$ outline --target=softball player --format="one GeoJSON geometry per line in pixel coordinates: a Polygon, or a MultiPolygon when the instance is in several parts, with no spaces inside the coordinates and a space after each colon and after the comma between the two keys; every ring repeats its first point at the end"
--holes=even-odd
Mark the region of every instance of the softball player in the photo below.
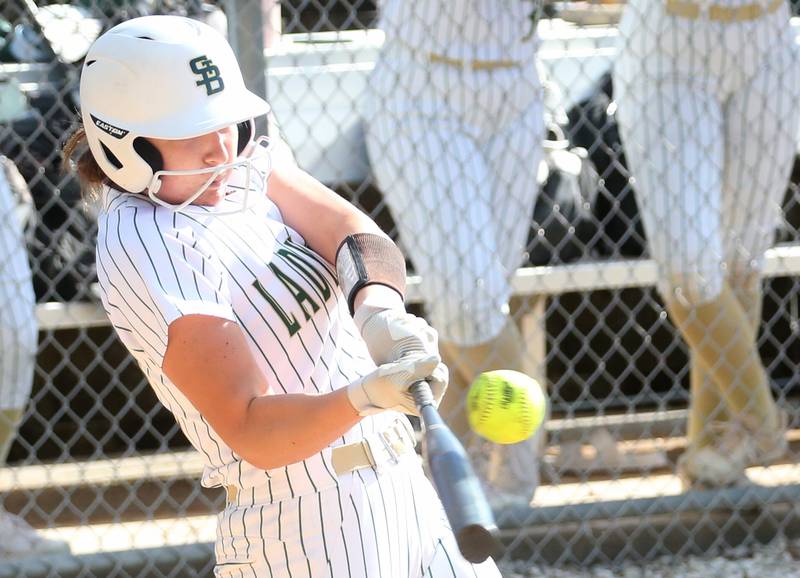
{"type": "MultiPolygon", "coordinates": [[[[542,90],[535,63],[537,45],[532,16],[537,4],[523,0],[416,0],[384,0],[379,24],[385,33],[385,43],[370,80],[371,100],[365,112],[366,142],[373,173],[396,222],[401,241],[425,283],[427,314],[441,336],[441,349],[456,385],[445,399],[441,410],[464,443],[469,444],[469,430],[464,410],[465,390],[479,372],[493,368],[523,370],[524,345],[519,331],[509,316],[510,280],[523,258],[537,189],[537,172],[542,156],[544,129],[542,90]]],[[[536,440],[510,449],[494,449],[509,454],[501,461],[514,467],[488,474],[495,493],[501,489],[530,497],[537,484],[536,440]]]]}
{"type": "Polygon", "coordinates": [[[4,463],[29,397],[32,385],[37,344],[37,327],[34,313],[35,301],[22,224],[15,193],[12,188],[12,178],[21,178],[12,163],[4,157],[0,157],[0,305],[5,314],[0,317],[0,464],[4,463]]]}
{"type": "MultiPolygon", "coordinates": [[[[22,220],[14,180],[21,180],[20,187],[24,187],[24,181],[12,161],[0,156],[0,308],[2,312],[0,316],[0,468],[4,465],[29,398],[33,381],[38,336],[35,309],[35,300],[24,237],[22,220]]],[[[70,549],[65,541],[47,539],[38,533],[19,517],[0,508],[0,561],[41,554],[66,552],[70,549]]]]}
{"type": "Polygon", "coordinates": [[[768,376],[760,360],[756,342],[762,300],[760,278],[764,252],[771,244],[796,149],[800,89],[794,35],[789,24],[789,8],[783,0],[717,0],[713,2],[630,0],[620,26],[621,46],[614,69],[614,87],[621,132],[653,258],[660,265],[660,290],[672,318],[689,344],[692,360],[690,410],[688,428],[689,447],[678,466],[685,481],[726,484],[738,481],[755,454],[766,460],[785,451],[785,419],[772,400],[768,376]],[[738,428],[750,435],[731,446],[714,433],[738,428]]]}
{"type": "Polygon", "coordinates": [[[253,118],[268,112],[267,103],[245,89],[235,56],[223,37],[202,23],[175,16],[154,16],[125,21],[100,37],[88,53],[81,77],[82,127],[65,146],[67,159],[78,155],[77,168],[85,189],[102,193],[96,261],[104,306],[121,340],[134,356],[163,404],[172,411],[189,440],[205,457],[204,486],[226,488],[228,504],[219,517],[216,546],[217,577],[342,576],[500,576],[491,560],[473,567],[460,556],[437,496],[421,470],[408,420],[402,413],[416,412],[407,390],[413,382],[427,377],[437,398],[443,394],[448,375],[438,356],[435,332],[422,320],[405,313],[402,303],[405,277],[402,254],[371,220],[292,164],[272,159],[268,140],[253,140],[253,118]],[[368,341],[361,337],[352,316],[356,315],[368,341]]]}

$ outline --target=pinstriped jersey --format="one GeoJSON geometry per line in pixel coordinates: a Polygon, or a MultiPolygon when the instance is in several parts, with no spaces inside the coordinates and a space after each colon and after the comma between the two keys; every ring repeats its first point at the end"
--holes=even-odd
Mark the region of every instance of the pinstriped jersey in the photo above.
{"type": "MultiPolygon", "coordinates": [[[[330,462],[330,447],[302,462],[271,470],[261,470],[242,460],[221,438],[161,370],[170,322],[186,314],[206,314],[238,322],[258,363],[271,386],[270,396],[288,393],[325,393],[343,387],[375,367],[350,315],[330,264],[304,244],[303,238],[283,222],[279,209],[264,193],[267,171],[256,172],[257,182],[249,194],[243,182],[245,169],[239,168],[230,180],[228,197],[217,207],[190,206],[178,213],[157,205],[143,195],[107,190],[98,223],[97,266],[104,308],[121,340],[135,358],[161,402],[174,414],[183,432],[205,459],[203,486],[233,485],[243,488],[267,485],[273,501],[319,490],[337,484],[330,462]],[[249,195],[249,206],[242,212],[222,216],[216,213],[229,211],[233,203],[242,204],[249,195]]],[[[332,445],[351,443],[386,426],[398,414],[385,412],[363,421],[332,445]]],[[[267,440],[263,443],[287,443],[286,440],[267,440]]]]}

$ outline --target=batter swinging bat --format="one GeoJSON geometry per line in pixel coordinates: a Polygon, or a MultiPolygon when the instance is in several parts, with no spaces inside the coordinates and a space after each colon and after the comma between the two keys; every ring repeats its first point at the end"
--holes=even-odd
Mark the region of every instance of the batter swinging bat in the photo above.
{"type": "Polygon", "coordinates": [[[425,452],[429,470],[455,536],[460,550],[465,559],[473,563],[481,563],[499,549],[496,524],[491,510],[483,493],[480,483],[474,473],[464,448],[442,419],[436,408],[432,394],[427,382],[421,381],[411,386],[410,390],[414,397],[423,425],[425,452]]]}

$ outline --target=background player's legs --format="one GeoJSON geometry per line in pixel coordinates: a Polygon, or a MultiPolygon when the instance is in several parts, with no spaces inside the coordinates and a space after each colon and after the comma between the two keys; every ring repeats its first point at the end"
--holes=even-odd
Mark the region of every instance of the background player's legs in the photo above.
{"type": "MultiPolygon", "coordinates": [[[[477,142],[455,122],[406,117],[402,123],[388,115],[374,119],[367,134],[372,158],[379,152],[387,157],[372,165],[397,225],[399,237],[416,270],[425,280],[427,313],[438,332],[442,355],[451,372],[450,386],[439,409],[467,449],[476,440],[468,426],[464,405],[466,389],[478,373],[493,368],[522,369],[524,347],[519,330],[509,319],[510,273],[500,259],[501,246],[507,242],[497,230],[494,218],[492,176],[477,142]]],[[[537,482],[534,474],[519,489],[529,497],[537,482]]],[[[478,473],[486,480],[488,476],[480,456],[476,456],[478,473]]],[[[528,454],[528,460],[533,468],[535,456],[528,454]]]]}
{"type": "Polygon", "coordinates": [[[697,304],[685,304],[677,300],[672,300],[668,308],[690,346],[697,360],[712,376],[728,406],[730,413],[741,418],[747,416],[768,428],[776,428],[777,416],[771,397],[767,377],[756,348],[750,321],[726,282],[721,292],[715,299],[697,304]]]}
{"type": "Polygon", "coordinates": [[[20,207],[29,202],[30,194],[27,190],[16,190],[15,186],[25,188],[25,183],[19,175],[15,166],[5,158],[0,158],[0,309],[3,313],[0,317],[0,467],[4,464],[30,394],[33,378],[38,337],[35,314],[35,302],[22,223],[19,219],[20,207]]]}
{"type": "Polygon", "coordinates": [[[0,409],[0,467],[4,466],[13,441],[16,434],[17,428],[21,420],[23,413],[23,409],[0,409]]]}
{"type": "Polygon", "coordinates": [[[731,272],[728,276],[728,283],[735,297],[740,304],[747,318],[754,336],[757,336],[760,326],[763,301],[763,291],[761,285],[760,274],[754,272],[741,274],[737,272],[731,272]]]}
{"type": "MultiPolygon", "coordinates": [[[[476,438],[469,430],[464,401],[468,386],[481,371],[504,368],[523,371],[525,350],[520,331],[508,317],[509,279],[521,263],[530,223],[519,215],[531,215],[537,192],[536,176],[541,158],[544,128],[541,87],[535,67],[468,73],[441,66],[430,69],[430,86],[418,86],[419,75],[410,74],[402,52],[378,66],[373,80],[378,92],[384,92],[383,109],[368,115],[367,144],[373,170],[398,226],[399,240],[426,284],[427,312],[440,337],[440,348],[451,373],[450,387],[439,409],[456,434],[468,448],[476,438]],[[415,97],[406,104],[395,98],[398,84],[415,97]]],[[[507,447],[481,446],[477,460],[485,478],[502,479],[529,499],[538,483],[536,446],[516,445],[507,447]],[[519,464],[520,479],[501,467],[508,461],[519,464]],[[491,477],[487,463],[494,464],[491,477]]]]}
{"type": "MultiPolygon", "coordinates": [[[[0,303],[3,313],[0,323],[0,468],[4,465],[29,398],[33,380],[37,340],[36,322],[33,313],[34,301],[30,279],[18,282],[14,281],[4,282],[0,280],[0,303]]],[[[0,264],[0,279],[3,272],[0,264]]]]}
{"type": "Polygon", "coordinates": [[[511,275],[520,267],[530,230],[530,219],[538,194],[538,172],[543,156],[543,144],[545,133],[542,89],[534,67],[530,67],[530,72],[521,75],[517,82],[534,96],[526,108],[521,110],[513,122],[505,128],[494,132],[483,148],[491,173],[492,198],[494,223],[501,240],[499,246],[501,263],[511,275]]]}
{"type": "MultiPolygon", "coordinates": [[[[481,149],[489,171],[486,186],[492,191],[491,202],[492,227],[496,234],[500,265],[509,279],[521,264],[530,228],[529,219],[520,216],[532,214],[538,193],[537,172],[543,155],[542,144],[544,136],[543,106],[541,97],[533,98],[528,96],[530,103],[509,125],[493,134],[481,149]]],[[[513,320],[509,321],[496,336],[471,347],[455,342],[447,344],[457,365],[464,385],[468,385],[480,372],[492,369],[510,369],[524,372],[526,348],[519,330],[513,320]]],[[[516,83],[534,95],[541,93],[538,77],[533,67],[530,73],[517,75],[516,83]]]]}
{"type": "MultiPolygon", "coordinates": [[[[458,376],[467,376],[472,370],[473,353],[483,358],[486,342],[498,338],[504,344],[510,341],[504,337],[507,325],[508,299],[510,292],[507,273],[498,257],[498,236],[492,216],[494,210],[489,169],[477,144],[457,123],[405,116],[401,121],[388,114],[374,118],[368,130],[367,139],[376,177],[397,224],[399,239],[411,259],[415,269],[426,280],[426,308],[455,378],[453,392],[459,391],[458,376]],[[459,367],[462,359],[465,369],[459,367]]],[[[505,357],[517,358],[517,343],[509,352],[505,357]]]]}
{"type": "Polygon", "coordinates": [[[694,359],[694,355],[690,353],[691,358],[690,375],[690,397],[689,412],[687,418],[687,441],[696,447],[705,447],[715,444],[714,432],[710,424],[714,422],[725,422],[730,419],[724,403],[709,371],[694,359]]]}
{"type": "MultiPolygon", "coordinates": [[[[528,104],[513,121],[500,131],[495,131],[483,149],[491,171],[489,186],[493,187],[494,224],[498,234],[498,248],[502,265],[510,278],[521,264],[530,227],[529,219],[519,217],[532,214],[538,192],[537,173],[543,155],[544,117],[540,83],[534,66],[516,77],[514,90],[526,92],[526,96],[513,100],[518,104],[522,102],[528,104]]],[[[495,491],[495,495],[489,497],[496,503],[502,500],[499,493],[531,500],[539,482],[539,462],[544,437],[540,432],[534,438],[510,445],[484,444],[488,450],[488,461],[480,466],[485,468],[484,475],[495,491]]],[[[471,348],[461,348],[461,372],[466,371],[462,383],[469,384],[482,371],[493,369],[509,369],[525,372],[527,347],[514,319],[510,319],[502,331],[493,339],[471,348]]],[[[463,406],[459,414],[465,416],[463,406]]]]}
{"type": "MultiPolygon", "coordinates": [[[[782,202],[796,152],[796,135],[800,113],[796,105],[800,92],[800,73],[796,66],[796,50],[792,34],[782,38],[778,35],[775,39],[776,46],[768,55],[768,65],[761,66],[758,73],[730,99],[726,112],[726,168],[723,184],[723,210],[724,252],[730,286],[749,322],[755,347],[761,317],[762,295],[760,271],[764,253],[772,244],[782,202]]],[[[777,411],[770,395],[769,381],[765,373],[765,386],[750,393],[750,407],[742,415],[745,426],[757,435],[759,455],[768,460],[782,453],[785,448],[783,416],[777,411]]],[[[748,387],[748,382],[741,382],[740,387],[748,387]]]]}
{"type": "MultiPolygon", "coordinates": [[[[660,288],[670,316],[689,346],[692,360],[702,370],[695,373],[690,404],[689,447],[681,467],[687,477],[717,483],[731,483],[742,475],[743,469],[737,456],[715,451],[712,445],[717,442],[710,427],[723,416],[711,410],[723,398],[730,413],[739,413],[750,406],[750,396],[737,393],[745,390],[761,397],[766,389],[766,376],[756,353],[750,322],[723,278],[721,208],[724,121],[716,96],[690,86],[665,82],[650,88],[639,85],[627,86],[619,102],[620,126],[631,170],[637,180],[636,188],[652,255],[661,270],[660,288]],[[709,381],[701,378],[703,370],[710,375],[717,391],[705,388],[709,381]]],[[[775,419],[767,413],[763,419],[775,419]]]]}
{"type": "Polygon", "coordinates": [[[401,120],[388,113],[374,119],[367,131],[367,141],[376,178],[394,217],[401,242],[415,269],[425,279],[426,307],[432,323],[442,340],[469,346],[481,343],[499,334],[506,323],[510,290],[506,272],[498,258],[498,234],[492,221],[492,191],[485,185],[490,182],[488,168],[475,140],[457,122],[405,115],[401,120]]]}
{"type": "MultiPolygon", "coordinates": [[[[770,428],[768,424],[753,423],[745,421],[744,428],[755,434],[757,451],[752,462],[765,464],[769,463],[782,456],[787,451],[787,443],[785,432],[789,425],[789,417],[787,413],[776,406],[776,420],[775,427],[770,428]]],[[[745,312],[753,332],[754,342],[758,350],[758,335],[761,319],[763,300],[763,293],[760,274],[756,273],[732,273],[729,278],[731,289],[745,312]]],[[[769,404],[775,403],[770,398],[769,404]]],[[[769,383],[769,372],[767,376],[769,383]]]]}

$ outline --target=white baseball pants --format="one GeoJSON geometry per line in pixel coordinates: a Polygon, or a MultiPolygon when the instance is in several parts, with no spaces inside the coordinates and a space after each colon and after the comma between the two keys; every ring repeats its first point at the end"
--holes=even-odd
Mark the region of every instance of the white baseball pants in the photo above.
{"type": "Polygon", "coordinates": [[[26,247],[16,201],[4,172],[0,167],[0,409],[19,409],[26,406],[32,386],[38,337],[35,313],[35,301],[26,247]]]}
{"type": "Polygon", "coordinates": [[[374,175],[398,227],[400,241],[425,283],[427,313],[442,338],[464,347],[486,342],[497,335],[507,321],[510,279],[522,261],[537,191],[537,172],[542,155],[544,131],[542,91],[534,60],[522,62],[519,68],[480,70],[421,60],[422,56],[400,46],[386,48],[371,77],[372,100],[365,118],[367,147],[374,175]]]}
{"type": "MultiPolygon", "coordinates": [[[[760,271],[764,252],[771,244],[797,146],[800,87],[800,69],[787,5],[753,20],[727,23],[710,20],[704,10],[696,20],[666,13],[664,1],[630,0],[620,26],[621,46],[614,68],[614,91],[621,134],[652,255],[661,270],[661,294],[672,295],[676,290],[687,303],[704,303],[718,296],[725,275],[746,275],[760,271]]],[[[715,0],[720,4],[740,5],[732,0],[715,0]]]]}

